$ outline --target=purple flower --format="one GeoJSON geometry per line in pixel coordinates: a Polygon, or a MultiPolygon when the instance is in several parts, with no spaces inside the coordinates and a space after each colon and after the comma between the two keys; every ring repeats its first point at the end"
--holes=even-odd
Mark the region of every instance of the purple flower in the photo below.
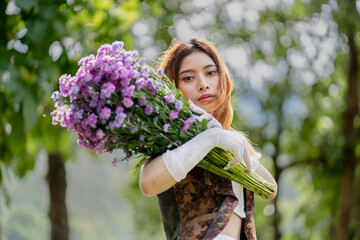
{"type": "Polygon", "coordinates": [[[164,96],[165,101],[168,103],[173,102],[175,100],[175,96],[173,94],[169,94],[169,95],[164,96]]]}
{"type": "Polygon", "coordinates": [[[111,114],[111,110],[109,108],[105,107],[101,110],[100,114],[100,118],[104,120],[110,119],[109,118],[111,114]]]}
{"type": "Polygon", "coordinates": [[[64,104],[65,103],[61,100],[57,100],[59,101],[55,102],[55,107],[57,108],[61,108],[64,104]]]}
{"type": "Polygon", "coordinates": [[[149,81],[148,79],[145,83],[145,86],[148,90],[153,91],[151,90],[155,90],[155,89],[151,80],[150,78],[149,81]]]}
{"type": "Polygon", "coordinates": [[[140,106],[144,106],[146,103],[146,97],[145,96],[141,96],[139,100],[138,98],[138,103],[140,106]]]}
{"type": "Polygon", "coordinates": [[[184,124],[182,128],[183,131],[187,131],[189,129],[190,125],[191,124],[184,124]]]}
{"type": "Polygon", "coordinates": [[[134,94],[133,93],[134,89],[135,91],[135,87],[134,85],[130,85],[130,86],[122,90],[122,95],[128,97],[133,97],[134,94]]]}
{"type": "Polygon", "coordinates": [[[116,114],[119,114],[123,112],[124,108],[120,106],[118,107],[117,108],[115,111],[116,114]]]}
{"type": "Polygon", "coordinates": [[[129,107],[133,106],[134,103],[132,99],[127,97],[125,97],[123,101],[123,103],[126,108],[131,108],[129,107]]]}
{"type": "Polygon", "coordinates": [[[153,107],[151,105],[147,105],[144,110],[144,111],[146,115],[150,115],[153,111],[153,107]]]}
{"type": "Polygon", "coordinates": [[[109,98],[113,92],[114,92],[116,88],[115,87],[112,83],[108,82],[107,82],[103,84],[100,95],[101,95],[101,98],[109,98]]]}
{"type": "Polygon", "coordinates": [[[62,119],[62,112],[61,112],[57,109],[51,112],[52,119],[52,123],[53,125],[57,125],[62,119]]]}
{"type": "Polygon", "coordinates": [[[116,115],[116,119],[120,118],[118,119],[124,119],[128,116],[127,115],[126,113],[120,113],[116,115]]]}
{"type": "Polygon", "coordinates": [[[157,82],[155,85],[155,88],[157,91],[160,90],[163,85],[161,82],[157,82]]]}
{"type": "Polygon", "coordinates": [[[144,81],[144,78],[138,78],[135,82],[135,84],[138,88],[140,86],[141,87],[144,83],[145,79],[144,81]]]}
{"type": "Polygon", "coordinates": [[[94,108],[95,107],[97,106],[98,102],[97,100],[91,100],[89,104],[89,106],[94,108]]]}
{"type": "Polygon", "coordinates": [[[193,116],[189,117],[186,121],[185,119],[184,124],[182,128],[183,131],[187,131],[190,127],[190,125],[194,122],[196,118],[195,116],[193,116]]]}
{"type": "Polygon", "coordinates": [[[86,149],[90,151],[94,151],[94,149],[88,145],[85,141],[79,138],[77,141],[78,144],[86,149]]]}
{"type": "Polygon", "coordinates": [[[161,68],[160,67],[157,71],[157,74],[161,76],[162,75],[164,74],[164,70],[161,68]]]}
{"type": "Polygon", "coordinates": [[[74,115],[75,118],[78,119],[82,119],[83,111],[81,108],[80,110],[76,111],[74,115]]]}
{"type": "Polygon", "coordinates": [[[169,119],[172,120],[177,118],[178,116],[178,112],[173,110],[172,109],[169,115],[169,119]]]}
{"type": "Polygon", "coordinates": [[[137,78],[139,74],[138,71],[134,70],[132,70],[128,72],[128,76],[131,78],[137,78]]]}
{"type": "Polygon", "coordinates": [[[93,113],[89,115],[86,121],[86,122],[90,127],[95,128],[96,128],[96,125],[98,117],[96,114],[93,113]]]}
{"type": "Polygon", "coordinates": [[[149,73],[150,72],[149,68],[145,66],[146,67],[142,68],[142,72],[145,74],[149,73]]]}
{"type": "Polygon", "coordinates": [[[90,55],[82,58],[78,61],[78,65],[81,66],[93,65],[92,64],[95,59],[95,56],[92,54],[90,55]]]}
{"type": "Polygon", "coordinates": [[[110,53],[112,49],[112,48],[110,44],[104,44],[103,46],[102,44],[98,50],[97,54],[97,58],[99,58],[99,56],[104,55],[106,55],[110,53]]]}
{"type": "Polygon", "coordinates": [[[103,131],[101,130],[103,129],[98,129],[96,132],[96,138],[99,140],[103,139],[103,138],[105,135],[103,131]]]}
{"type": "Polygon", "coordinates": [[[71,75],[67,74],[65,74],[60,77],[59,82],[60,91],[64,97],[67,97],[70,90],[70,81],[71,75]]]}
{"type": "Polygon", "coordinates": [[[112,162],[112,164],[115,168],[117,165],[118,161],[116,157],[115,157],[112,162]]]}
{"type": "Polygon", "coordinates": [[[95,106],[99,109],[103,107],[106,103],[106,99],[101,99],[97,102],[97,106],[95,106]]]}
{"type": "Polygon", "coordinates": [[[137,132],[138,130],[138,128],[137,127],[133,127],[130,129],[130,133],[133,134],[137,132]]]}
{"type": "Polygon", "coordinates": [[[163,126],[163,130],[165,133],[168,132],[168,127],[169,129],[170,125],[169,123],[165,123],[163,126]]]}
{"type": "Polygon", "coordinates": [[[139,140],[142,142],[144,142],[145,138],[144,134],[140,134],[139,136],[139,140]]]}
{"type": "Polygon", "coordinates": [[[93,82],[96,84],[98,84],[103,77],[103,73],[104,75],[103,71],[99,71],[95,76],[94,74],[93,82]]]}
{"type": "Polygon", "coordinates": [[[51,98],[53,102],[57,101],[61,99],[62,95],[59,91],[55,91],[54,93],[53,91],[51,98]]]}
{"type": "Polygon", "coordinates": [[[132,80],[127,76],[129,75],[125,72],[126,73],[122,73],[120,76],[121,80],[121,83],[122,87],[126,87],[130,84],[130,80],[132,80]]]}
{"type": "Polygon", "coordinates": [[[121,127],[124,120],[127,116],[126,114],[122,112],[122,113],[117,114],[114,121],[110,122],[109,126],[111,130],[116,129],[114,128],[119,128],[121,127]]]}
{"type": "Polygon", "coordinates": [[[75,83],[79,83],[79,81],[85,78],[87,74],[86,69],[84,67],[80,67],[76,73],[75,77],[76,75],[75,83]]]}
{"type": "Polygon", "coordinates": [[[117,41],[113,42],[111,46],[112,46],[112,52],[115,53],[119,51],[123,48],[124,44],[122,41],[117,41]]]}
{"type": "Polygon", "coordinates": [[[107,83],[104,83],[102,87],[104,88],[102,89],[104,89],[111,94],[112,93],[115,91],[116,87],[114,86],[115,85],[109,82],[105,82],[107,83]]]}
{"type": "Polygon", "coordinates": [[[183,107],[183,105],[182,101],[178,100],[180,101],[178,101],[175,103],[175,107],[176,111],[180,111],[183,107]]]}

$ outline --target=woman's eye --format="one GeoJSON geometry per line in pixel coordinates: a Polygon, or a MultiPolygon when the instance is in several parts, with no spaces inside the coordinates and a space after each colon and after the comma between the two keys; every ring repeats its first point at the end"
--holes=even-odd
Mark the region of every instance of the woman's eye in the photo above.
{"type": "Polygon", "coordinates": [[[192,80],[192,76],[186,76],[188,77],[184,77],[183,80],[186,81],[191,81],[192,80]]]}
{"type": "Polygon", "coordinates": [[[216,75],[217,73],[217,71],[209,71],[208,74],[210,76],[216,75]]]}

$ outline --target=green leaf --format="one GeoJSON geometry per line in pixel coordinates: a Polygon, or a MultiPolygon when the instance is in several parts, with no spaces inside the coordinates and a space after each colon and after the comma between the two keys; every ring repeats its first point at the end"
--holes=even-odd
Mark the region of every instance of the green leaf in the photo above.
{"type": "Polygon", "coordinates": [[[17,6],[23,10],[27,10],[33,7],[37,6],[37,0],[15,0],[17,6]]]}
{"type": "Polygon", "coordinates": [[[24,151],[25,147],[25,135],[23,119],[20,114],[21,113],[14,113],[9,117],[8,122],[11,126],[11,132],[9,136],[9,142],[8,140],[9,148],[10,152],[16,155],[24,151]]]}
{"type": "Polygon", "coordinates": [[[19,160],[17,164],[16,169],[15,169],[18,176],[23,177],[24,177],[28,170],[32,170],[34,168],[35,164],[34,158],[32,158],[27,155],[26,155],[19,159],[19,160]]]}
{"type": "Polygon", "coordinates": [[[45,36],[47,31],[48,25],[48,23],[43,21],[37,20],[30,20],[27,25],[28,31],[27,35],[31,41],[38,42],[39,42],[44,39],[45,36]]]}
{"type": "Polygon", "coordinates": [[[22,114],[23,112],[23,117],[25,121],[26,130],[28,131],[32,130],[36,123],[38,119],[37,106],[37,104],[34,98],[31,93],[32,92],[26,91],[23,100],[23,109],[22,114]]]}

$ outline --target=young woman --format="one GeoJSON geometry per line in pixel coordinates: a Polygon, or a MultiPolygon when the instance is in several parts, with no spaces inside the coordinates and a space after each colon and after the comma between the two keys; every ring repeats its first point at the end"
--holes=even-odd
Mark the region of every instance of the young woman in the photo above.
{"type": "MultiPolygon", "coordinates": [[[[179,239],[183,240],[198,239],[224,239],[228,240],[241,239],[256,239],[254,220],[254,214],[255,210],[253,193],[237,184],[205,170],[195,167],[199,161],[203,159],[212,148],[220,147],[233,153],[235,162],[243,161],[249,171],[254,171],[268,182],[277,186],[272,176],[258,161],[259,156],[244,135],[238,132],[230,130],[233,114],[231,103],[231,97],[232,85],[230,75],[214,46],[205,40],[192,39],[188,43],[178,42],[172,45],[162,57],[160,66],[171,80],[175,81],[177,87],[189,101],[191,110],[201,114],[200,118],[205,118],[209,120],[208,125],[209,129],[199,134],[189,141],[176,149],[167,152],[155,158],[143,165],[140,175],[139,187],[145,196],[158,196],[164,228],[167,239],[179,239]]],[[[277,191],[268,199],[274,199],[277,191]]]]}

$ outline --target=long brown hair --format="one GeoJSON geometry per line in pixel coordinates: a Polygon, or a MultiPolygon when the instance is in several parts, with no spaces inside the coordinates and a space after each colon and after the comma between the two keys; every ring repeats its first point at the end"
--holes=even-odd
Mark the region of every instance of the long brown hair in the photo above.
{"type": "Polygon", "coordinates": [[[178,75],[181,62],[183,58],[189,55],[195,51],[201,51],[207,54],[214,62],[218,70],[220,78],[220,93],[219,97],[216,101],[212,103],[210,107],[215,110],[213,115],[222,124],[224,129],[230,129],[231,124],[233,119],[233,110],[231,104],[231,93],[233,86],[231,77],[228,69],[224,63],[221,59],[219,54],[217,50],[213,44],[205,40],[196,39],[192,39],[187,43],[180,41],[178,41],[171,45],[169,48],[162,56],[159,60],[159,67],[163,69],[166,75],[177,85],[178,81],[178,75]]]}

